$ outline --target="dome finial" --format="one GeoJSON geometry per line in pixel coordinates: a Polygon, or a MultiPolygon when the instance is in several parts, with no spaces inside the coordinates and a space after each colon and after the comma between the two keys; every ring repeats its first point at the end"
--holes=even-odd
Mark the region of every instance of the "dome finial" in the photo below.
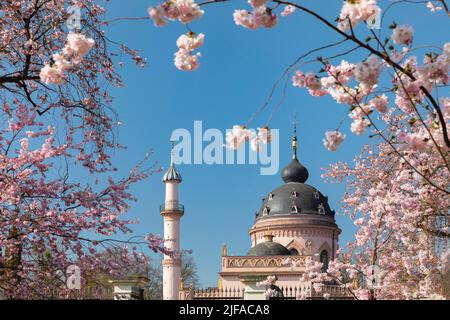
{"type": "Polygon", "coordinates": [[[293,137],[292,141],[293,155],[293,159],[289,165],[282,170],[281,175],[282,179],[287,183],[292,182],[296,182],[305,183],[309,176],[308,170],[298,161],[297,156],[298,141],[297,138],[297,131],[296,116],[294,113],[293,120],[293,137]]]}
{"type": "Polygon", "coordinates": [[[297,150],[298,146],[297,131],[296,115],[294,112],[293,119],[293,137],[292,141],[293,155],[293,159],[297,159],[297,150]]]}
{"type": "Polygon", "coordinates": [[[169,141],[171,142],[171,151],[170,166],[173,166],[174,158],[174,151],[175,141],[173,140],[169,141]]]}
{"type": "Polygon", "coordinates": [[[171,140],[172,147],[171,148],[171,154],[170,165],[167,172],[164,174],[163,178],[163,182],[167,182],[174,181],[180,183],[182,182],[182,179],[180,173],[176,170],[174,162],[174,147],[175,141],[171,140]]]}

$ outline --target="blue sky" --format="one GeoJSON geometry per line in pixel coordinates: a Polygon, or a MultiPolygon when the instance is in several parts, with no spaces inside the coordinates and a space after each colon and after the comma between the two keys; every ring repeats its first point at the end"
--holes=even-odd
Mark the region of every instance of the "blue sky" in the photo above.
{"type": "MultiPolygon", "coordinates": [[[[245,1],[233,1],[207,7],[204,17],[191,25],[192,30],[207,35],[203,46],[200,70],[192,73],[178,71],[173,64],[173,53],[177,50],[175,42],[179,35],[186,32],[186,28],[177,22],[163,28],[157,28],[149,21],[128,21],[115,23],[106,29],[108,36],[114,40],[127,43],[130,47],[142,50],[142,55],[148,58],[148,67],[139,70],[126,60],[122,72],[127,87],[111,91],[115,99],[113,104],[122,123],[119,132],[119,141],[128,147],[127,151],[116,152],[113,158],[124,176],[151,148],[156,152],[152,159],[166,168],[169,161],[171,132],[178,127],[193,130],[194,120],[203,120],[203,127],[225,130],[235,124],[245,123],[266,99],[272,85],[288,64],[305,51],[342,39],[316,21],[300,12],[280,20],[277,28],[252,31],[235,26],[231,16],[234,9],[248,7],[245,1]]],[[[262,198],[282,183],[280,176],[261,176],[256,165],[186,165],[179,167],[184,179],[181,188],[181,202],[187,207],[182,222],[181,242],[184,249],[192,249],[203,287],[216,285],[222,244],[227,243],[229,254],[245,254],[250,245],[248,230],[252,225],[255,211],[259,209],[262,198]]],[[[345,185],[324,183],[320,176],[323,168],[338,160],[349,161],[369,139],[355,136],[348,132],[347,108],[336,104],[329,98],[312,98],[303,90],[292,87],[289,83],[286,98],[274,116],[270,127],[280,129],[280,167],[286,165],[291,158],[292,113],[297,113],[299,140],[299,159],[310,171],[309,183],[329,196],[331,206],[338,211],[337,222],[343,231],[340,238],[341,245],[352,240],[354,229],[350,221],[339,213],[340,200],[345,190],[345,185]],[[322,144],[324,132],[336,128],[342,119],[346,119],[343,128],[348,138],[336,153],[327,152],[322,144]]],[[[162,233],[162,219],[159,214],[159,206],[164,200],[164,187],[161,173],[135,186],[132,191],[139,199],[129,212],[129,218],[140,218],[141,224],[133,227],[135,234],[162,233]]],[[[397,23],[410,23],[417,30],[415,40],[423,44],[443,44],[446,40],[443,30],[446,20],[444,13],[430,14],[422,3],[407,10],[396,8],[391,13],[397,23]]],[[[106,5],[109,18],[146,16],[146,7],[157,3],[149,0],[111,1],[106,5]]],[[[342,1],[304,1],[332,21],[338,15],[342,1]]],[[[251,127],[263,126],[280,96],[277,91],[274,102],[256,118],[251,127]]],[[[319,70],[318,65],[304,66],[304,71],[319,70]]],[[[357,53],[350,61],[356,61],[364,56],[357,53]]],[[[333,48],[328,54],[338,53],[333,48]]]]}

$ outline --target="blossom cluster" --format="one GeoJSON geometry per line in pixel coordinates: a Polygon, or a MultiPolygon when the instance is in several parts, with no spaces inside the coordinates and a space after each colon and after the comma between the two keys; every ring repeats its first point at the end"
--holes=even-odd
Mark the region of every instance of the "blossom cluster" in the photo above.
{"type": "Polygon", "coordinates": [[[277,276],[273,275],[270,275],[265,279],[261,281],[256,283],[256,286],[261,287],[267,287],[275,284],[277,280],[277,276]]]}
{"type": "Polygon", "coordinates": [[[280,14],[282,16],[287,16],[292,14],[296,11],[296,7],[292,5],[286,5],[283,10],[280,14]]]}
{"type": "Polygon", "coordinates": [[[175,54],[174,64],[179,70],[186,71],[193,71],[199,67],[199,58],[202,54],[200,52],[194,53],[194,50],[199,48],[203,44],[204,38],[204,34],[201,33],[196,36],[192,31],[187,34],[183,34],[178,38],[176,43],[179,49],[175,54]]]}
{"type": "Polygon", "coordinates": [[[393,30],[392,35],[391,37],[395,44],[397,44],[410,45],[412,42],[414,31],[412,27],[411,26],[403,25],[399,25],[401,26],[396,26],[393,30]]]}
{"type": "Polygon", "coordinates": [[[348,244],[345,251],[341,249],[339,261],[332,261],[326,275],[321,275],[317,272],[318,268],[309,273],[312,280],[326,276],[343,281],[343,273],[336,272],[340,263],[347,275],[358,282],[373,280],[369,289],[373,289],[371,293],[362,289],[354,291],[358,298],[366,299],[374,295],[379,299],[399,299],[438,298],[442,276],[448,269],[448,258],[449,252],[446,237],[434,236],[449,230],[445,225],[433,227],[423,223],[424,215],[437,222],[442,212],[448,212],[450,201],[446,192],[439,190],[424,182],[423,177],[412,173],[410,167],[404,164],[406,160],[420,169],[434,167],[436,171],[429,174],[428,179],[432,179],[436,185],[448,185],[449,171],[439,165],[442,161],[438,152],[429,147],[429,141],[424,143],[422,133],[401,137],[406,140],[418,151],[405,153],[405,160],[394,156],[388,143],[381,143],[375,147],[366,146],[361,155],[356,157],[353,164],[339,163],[330,166],[323,177],[338,181],[346,180],[348,185],[344,200],[344,214],[349,216],[357,227],[354,242],[348,244]],[[376,263],[363,259],[368,256],[377,256],[376,263]],[[377,271],[374,279],[372,275],[373,269],[377,271]],[[426,232],[421,228],[429,228],[426,232]]]}
{"type": "Polygon", "coordinates": [[[309,92],[312,96],[322,96],[326,94],[326,90],[323,90],[322,85],[319,79],[315,73],[311,73],[304,74],[302,71],[298,70],[294,75],[292,81],[293,79],[293,85],[300,88],[304,87],[308,88],[309,92]]]}
{"type": "Polygon", "coordinates": [[[277,289],[278,289],[275,285],[278,279],[276,275],[269,275],[271,276],[267,276],[267,278],[261,281],[256,283],[256,286],[259,287],[263,287],[266,289],[265,294],[266,298],[268,299],[272,297],[277,295],[277,289]]]}
{"type": "Polygon", "coordinates": [[[402,67],[408,70],[413,77],[403,74],[396,75],[393,80],[393,81],[397,88],[395,102],[403,111],[409,114],[414,113],[415,105],[423,100],[425,98],[422,88],[426,88],[430,92],[435,86],[448,84],[449,80],[448,72],[450,67],[450,43],[446,43],[443,47],[442,53],[438,55],[431,54],[426,56],[423,61],[423,65],[419,65],[417,61],[417,57],[413,56],[409,57],[403,62],[402,67]]]}
{"type": "Polygon", "coordinates": [[[443,9],[440,2],[441,1],[428,1],[427,4],[427,8],[430,9],[431,12],[434,12],[439,11],[443,9]]]}
{"type": "MultiPolygon", "coordinates": [[[[373,122],[370,116],[375,110],[380,116],[382,120],[389,123],[393,108],[389,109],[389,99],[386,93],[379,93],[375,91],[378,85],[383,69],[391,67],[388,63],[384,62],[377,56],[372,54],[365,60],[355,64],[342,60],[340,64],[334,65],[327,63],[324,69],[326,75],[320,77],[316,74],[311,72],[305,74],[299,69],[292,77],[293,86],[307,89],[312,96],[322,96],[328,93],[338,104],[348,104],[351,108],[348,116],[352,119],[350,130],[357,135],[362,135],[373,122]],[[356,85],[352,84],[353,80],[356,85]]],[[[450,43],[445,43],[440,54],[432,53],[426,54],[421,66],[417,61],[417,57],[413,56],[398,60],[403,60],[399,65],[407,72],[396,72],[392,74],[393,91],[395,98],[395,106],[406,114],[414,123],[417,111],[417,105],[423,102],[425,98],[424,88],[430,93],[434,87],[441,85],[447,85],[449,81],[450,53],[450,43]]],[[[413,127],[408,132],[404,130],[397,133],[398,141],[402,142],[413,150],[426,150],[436,141],[442,148],[445,144],[442,139],[442,134],[438,133],[441,129],[434,130],[435,125],[430,124],[431,131],[436,131],[435,138],[431,140],[430,133],[426,128],[417,129],[413,127]]],[[[410,26],[395,26],[391,37],[395,44],[410,45],[412,41],[413,31],[410,26]]],[[[328,133],[324,141],[325,148],[333,152],[339,145],[340,140],[334,140],[338,136],[328,133]]],[[[408,49],[402,51],[404,56],[408,53],[408,49]]],[[[440,106],[445,111],[445,103],[440,106]]]]}
{"type": "Polygon", "coordinates": [[[382,70],[382,64],[379,58],[374,55],[370,55],[365,61],[358,63],[355,67],[354,73],[355,77],[361,84],[369,86],[373,86],[377,83],[382,70]]]}
{"type": "Polygon", "coordinates": [[[261,146],[269,144],[271,142],[272,138],[271,130],[266,126],[261,128],[257,128],[257,132],[254,130],[248,129],[244,126],[239,125],[235,125],[231,130],[227,131],[226,138],[226,148],[231,149],[237,150],[246,142],[250,142],[250,146],[253,151],[258,152],[261,146]]]}
{"type": "Polygon", "coordinates": [[[40,70],[40,79],[46,84],[64,84],[66,77],[66,72],[81,62],[83,58],[91,49],[94,45],[95,41],[81,34],[75,33],[68,33],[66,44],[61,53],[53,54],[52,58],[53,62],[52,64],[47,64],[40,70]]]}
{"type": "Polygon", "coordinates": [[[249,0],[249,4],[252,6],[253,10],[250,12],[246,10],[242,9],[234,11],[233,16],[235,24],[249,29],[256,29],[260,27],[270,28],[275,26],[277,23],[277,16],[270,8],[266,7],[267,0],[249,0]]]}
{"type": "Polygon", "coordinates": [[[343,5],[341,9],[340,15],[338,21],[338,28],[344,31],[355,27],[359,22],[365,22],[369,24],[369,25],[374,23],[381,11],[377,4],[377,0],[346,0],[343,5]]]}
{"type": "Polygon", "coordinates": [[[154,26],[165,26],[169,20],[178,20],[182,23],[186,24],[190,23],[194,20],[200,18],[204,13],[204,11],[200,9],[200,6],[192,0],[168,0],[156,7],[149,7],[148,10],[149,17],[154,20],[154,26]]]}
{"type": "Polygon", "coordinates": [[[346,136],[342,133],[336,130],[337,131],[327,131],[325,134],[325,138],[323,141],[324,146],[330,151],[336,151],[340,145],[344,140],[346,136]]]}

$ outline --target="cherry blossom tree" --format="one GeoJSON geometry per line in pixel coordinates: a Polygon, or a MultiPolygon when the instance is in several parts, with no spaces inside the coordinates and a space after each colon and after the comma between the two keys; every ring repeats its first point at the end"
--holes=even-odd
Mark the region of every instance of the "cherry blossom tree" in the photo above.
{"type": "MultiPolygon", "coordinates": [[[[137,222],[122,219],[134,199],[129,190],[130,186],[146,178],[159,169],[148,163],[147,157],[122,178],[112,178],[117,175],[110,155],[112,150],[124,148],[114,139],[118,124],[116,113],[110,107],[112,99],[108,93],[107,86],[123,86],[115,67],[114,57],[119,54],[128,56],[139,66],[146,64],[136,51],[109,39],[102,30],[105,25],[102,17],[106,10],[92,0],[65,1],[43,0],[5,0],[0,3],[0,101],[2,116],[0,131],[0,294],[3,298],[18,298],[67,297],[69,292],[63,281],[67,267],[75,263],[84,272],[91,270],[114,270],[109,262],[97,258],[97,252],[114,245],[148,245],[153,251],[165,251],[160,238],[149,235],[121,241],[115,234],[131,232],[129,224],[137,222]],[[80,12],[80,22],[73,25],[66,23],[74,19],[73,12],[80,12]],[[92,179],[82,180],[78,178],[83,172],[92,175],[92,179]]],[[[136,251],[129,249],[121,256],[125,262],[132,261],[136,251]]]]}
{"type": "MultiPolygon", "coordinates": [[[[327,271],[323,272],[321,263],[311,260],[302,280],[317,283],[325,281],[333,281],[347,286],[355,297],[365,299],[401,299],[444,298],[444,280],[449,270],[448,219],[449,197],[445,192],[436,190],[410,168],[404,159],[393,156],[392,148],[387,143],[381,143],[374,148],[366,146],[364,152],[356,158],[353,167],[345,163],[339,163],[331,166],[323,176],[335,182],[347,182],[347,191],[343,200],[344,206],[344,213],[350,217],[358,228],[355,235],[356,240],[340,250],[339,259],[331,261],[327,271]]],[[[404,153],[408,160],[419,168],[431,167],[440,161],[439,156],[431,152],[417,153],[412,152],[405,147],[404,153]]],[[[444,167],[434,172],[436,181],[449,181],[449,175],[444,167]]]]}

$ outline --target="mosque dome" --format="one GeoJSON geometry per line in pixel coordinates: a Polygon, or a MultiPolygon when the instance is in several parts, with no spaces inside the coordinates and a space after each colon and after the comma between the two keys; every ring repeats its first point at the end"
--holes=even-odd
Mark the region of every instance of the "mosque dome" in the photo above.
{"type": "Polygon", "coordinates": [[[287,248],[280,244],[276,242],[273,242],[272,238],[274,237],[270,236],[265,241],[254,246],[248,251],[247,256],[264,256],[287,255],[291,255],[291,253],[287,248]]]}
{"type": "Polygon", "coordinates": [[[262,206],[256,214],[256,218],[259,219],[281,215],[294,215],[298,216],[307,215],[312,219],[312,215],[321,216],[325,216],[334,218],[335,212],[332,211],[328,203],[328,198],[318,190],[312,186],[306,184],[309,174],[308,169],[297,160],[297,138],[294,132],[293,145],[293,159],[281,172],[281,177],[285,183],[281,186],[271,191],[263,200],[262,206]]]}
{"type": "Polygon", "coordinates": [[[320,192],[315,188],[307,184],[291,182],[283,185],[271,191],[267,197],[263,199],[263,203],[257,215],[257,218],[262,218],[267,216],[282,215],[291,215],[314,214],[323,215],[333,217],[335,213],[331,209],[328,203],[328,199],[320,192]]]}

